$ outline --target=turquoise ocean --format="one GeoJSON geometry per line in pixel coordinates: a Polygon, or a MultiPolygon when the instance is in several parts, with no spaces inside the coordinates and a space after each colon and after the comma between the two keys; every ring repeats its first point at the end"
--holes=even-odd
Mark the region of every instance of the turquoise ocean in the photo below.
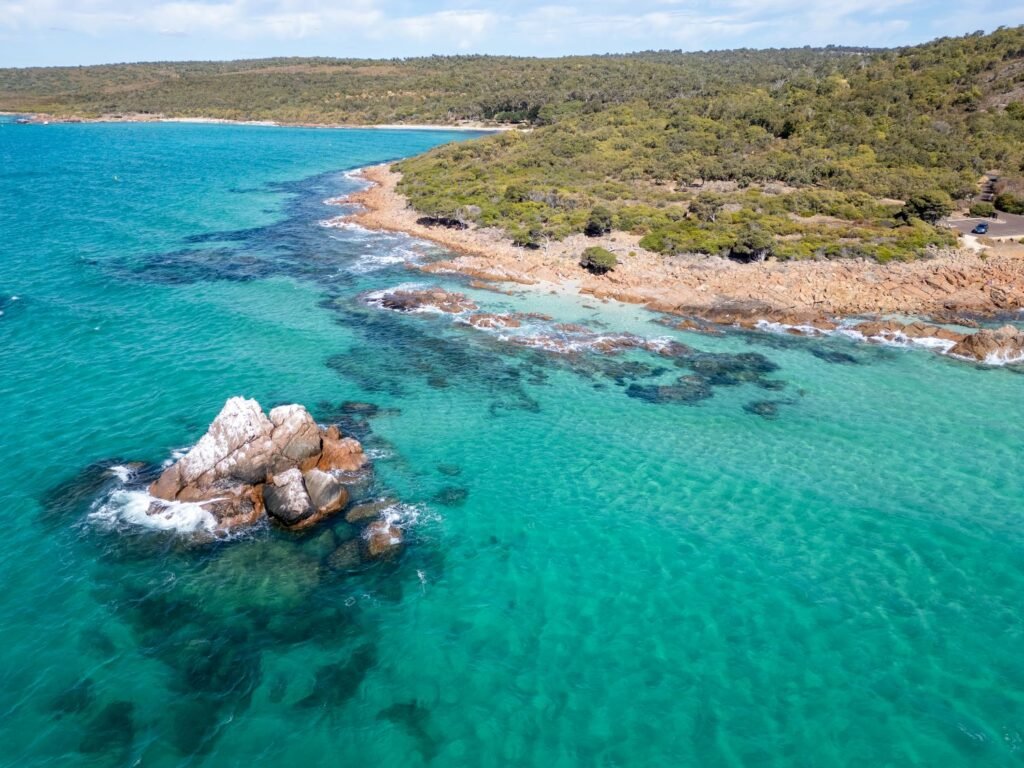
{"type": "Polygon", "coordinates": [[[321,225],[343,210],[323,202],[359,188],[346,171],[472,137],[453,133],[176,124],[19,126],[0,123],[0,702],[0,766],[1002,766],[1024,764],[1024,378],[1019,370],[971,366],[924,351],[743,332],[709,336],[671,330],[644,309],[517,287],[510,295],[471,288],[456,276],[426,276],[403,265],[444,255],[438,248],[400,235],[321,225]],[[158,465],[198,439],[228,396],[256,397],[264,407],[295,401],[360,437],[375,458],[374,494],[401,500],[408,545],[398,559],[351,573],[328,564],[345,531],[331,524],[299,536],[267,528],[215,545],[133,523],[118,500],[141,479],[132,461],[158,465]],[[483,310],[545,313],[525,334],[568,334],[553,323],[580,323],[600,333],[676,340],[694,349],[680,360],[642,351],[604,355],[584,343],[570,356],[510,341],[439,314],[400,314],[372,306],[366,294],[405,283],[436,284],[471,295],[483,310]],[[374,403],[372,417],[345,403],[374,403]]]}

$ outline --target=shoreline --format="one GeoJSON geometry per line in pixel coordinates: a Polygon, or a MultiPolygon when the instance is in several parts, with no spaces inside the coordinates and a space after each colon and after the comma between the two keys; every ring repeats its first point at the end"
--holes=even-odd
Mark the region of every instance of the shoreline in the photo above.
{"type": "Polygon", "coordinates": [[[963,249],[907,262],[883,264],[861,261],[812,261],[739,264],[720,257],[699,255],[667,257],[640,249],[638,236],[621,232],[598,238],[575,235],[537,250],[516,247],[500,231],[474,228],[462,230],[424,225],[396,189],[400,176],[385,164],[361,169],[357,175],[372,185],[351,195],[343,203],[362,207],[344,218],[369,229],[402,232],[437,243],[460,255],[423,266],[427,272],[455,272],[482,279],[527,284],[548,283],[597,297],[647,305],[658,311],[711,318],[722,313],[738,317],[760,315],[757,319],[776,320],[785,313],[804,320],[808,316],[854,317],[899,314],[947,318],[958,315],[992,317],[1010,314],[1024,306],[1024,245],[1005,245],[982,255],[963,249]],[[579,253],[589,245],[603,246],[619,255],[621,265],[604,276],[590,275],[578,266],[579,253]]]}
{"type": "Polygon", "coordinates": [[[452,258],[412,267],[428,273],[462,275],[477,281],[477,286],[505,282],[641,305],[649,310],[680,317],[674,327],[686,330],[708,330],[708,324],[809,336],[841,333],[877,343],[925,347],[956,358],[997,365],[1024,362],[1024,331],[1009,325],[997,331],[979,328],[978,320],[1009,319],[1018,323],[1024,320],[1024,245],[1003,245],[979,254],[967,248],[887,265],[864,261],[806,261],[739,264],[724,258],[700,255],[667,257],[639,248],[639,235],[617,232],[594,239],[578,234],[535,250],[516,247],[500,230],[473,228],[462,230],[428,225],[396,190],[400,175],[384,164],[351,172],[370,186],[332,203],[357,207],[331,221],[348,222],[370,230],[399,232],[430,241],[458,254],[452,258]],[[578,265],[579,253],[592,244],[617,252],[621,261],[614,271],[600,276],[589,274],[578,265]],[[961,328],[956,330],[918,321],[916,317],[961,328]]]}
{"type": "Polygon", "coordinates": [[[172,123],[214,125],[236,125],[270,127],[338,129],[359,130],[402,130],[479,133],[494,133],[527,129],[511,124],[487,124],[475,121],[451,124],[407,124],[399,123],[377,124],[323,123],[289,122],[274,120],[241,120],[226,118],[200,117],[171,117],[155,114],[102,115],[97,117],[80,117],[72,115],[52,115],[44,113],[0,111],[0,115],[13,115],[24,116],[29,124],[51,124],[84,123],[95,124],[118,123],[172,123]]]}

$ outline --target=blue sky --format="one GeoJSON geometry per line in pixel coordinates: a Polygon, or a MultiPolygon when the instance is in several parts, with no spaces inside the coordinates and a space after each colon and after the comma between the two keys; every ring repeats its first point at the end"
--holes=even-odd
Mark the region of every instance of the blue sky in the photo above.
{"type": "Polygon", "coordinates": [[[1010,0],[654,0],[249,0],[0,0],[0,66],[58,65],[140,61],[308,55],[382,57],[461,53],[552,55],[662,49],[702,50],[741,47],[773,47],[834,44],[888,46],[920,42],[937,37],[1024,23],[1024,7],[1010,0]]]}

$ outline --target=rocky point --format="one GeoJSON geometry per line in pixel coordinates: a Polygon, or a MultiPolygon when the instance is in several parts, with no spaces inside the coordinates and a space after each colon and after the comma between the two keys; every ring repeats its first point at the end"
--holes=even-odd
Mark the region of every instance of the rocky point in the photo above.
{"type": "MultiPolygon", "coordinates": [[[[228,400],[205,434],[187,454],[164,471],[148,490],[155,499],[150,514],[159,514],[170,502],[197,503],[214,516],[219,534],[258,524],[266,518],[289,530],[303,530],[347,509],[353,492],[370,466],[359,440],[341,434],[337,426],[320,427],[302,405],[277,406],[266,415],[257,401],[236,397],[228,400]]],[[[401,530],[391,523],[366,530],[367,550],[377,557],[402,545],[401,530]]],[[[373,525],[369,514],[360,521],[373,525]]]]}

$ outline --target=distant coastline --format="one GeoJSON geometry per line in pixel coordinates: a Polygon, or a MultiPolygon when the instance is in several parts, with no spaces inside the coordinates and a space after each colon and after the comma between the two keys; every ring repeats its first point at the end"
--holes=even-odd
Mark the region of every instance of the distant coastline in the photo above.
{"type": "Polygon", "coordinates": [[[492,133],[524,129],[519,126],[510,124],[490,124],[478,121],[465,121],[451,124],[409,123],[368,124],[291,122],[272,120],[241,120],[198,116],[184,117],[149,114],[112,114],[93,117],[83,117],[72,115],[57,115],[45,113],[33,113],[0,111],[0,115],[23,115],[30,124],[95,123],[171,123],[240,125],[270,127],[288,127],[346,129],[398,130],[441,131],[492,133]]]}

